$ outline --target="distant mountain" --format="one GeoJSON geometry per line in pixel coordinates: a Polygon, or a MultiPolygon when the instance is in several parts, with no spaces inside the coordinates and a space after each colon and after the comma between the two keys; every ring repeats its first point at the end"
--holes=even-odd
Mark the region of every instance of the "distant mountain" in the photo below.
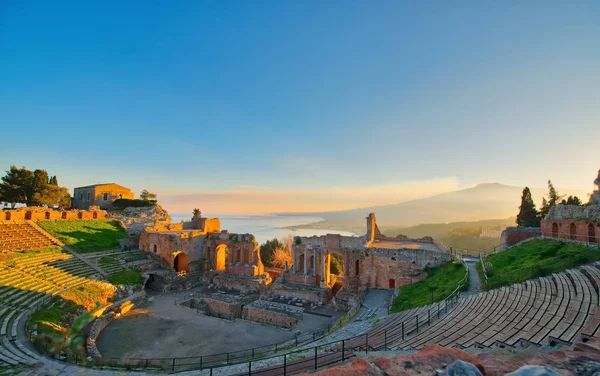
{"type": "MultiPolygon", "coordinates": [[[[327,220],[323,225],[334,228],[364,225],[364,219],[371,212],[375,213],[378,225],[388,227],[394,226],[405,227],[426,223],[441,223],[465,221],[478,221],[488,219],[506,218],[516,216],[520,202],[523,187],[510,186],[497,183],[484,183],[471,188],[446,193],[426,198],[395,204],[340,211],[313,213],[327,220]]],[[[587,202],[587,192],[580,190],[557,188],[561,195],[576,195],[587,202]]],[[[532,193],[538,209],[541,205],[541,199],[547,192],[547,188],[533,188],[532,193]]]]}

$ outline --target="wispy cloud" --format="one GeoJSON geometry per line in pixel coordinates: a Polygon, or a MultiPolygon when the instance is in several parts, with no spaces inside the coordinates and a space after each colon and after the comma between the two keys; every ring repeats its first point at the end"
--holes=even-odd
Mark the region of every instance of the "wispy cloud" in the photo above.
{"type": "Polygon", "coordinates": [[[353,187],[349,186],[345,187],[310,189],[274,189],[252,186],[242,186],[237,189],[225,191],[202,191],[179,194],[160,193],[160,202],[169,212],[184,213],[195,207],[200,207],[204,213],[257,213],[290,212],[309,212],[339,210],[397,203],[430,196],[455,190],[458,186],[458,179],[449,177],[428,180],[397,182],[393,182],[382,184],[375,184],[353,187]]]}

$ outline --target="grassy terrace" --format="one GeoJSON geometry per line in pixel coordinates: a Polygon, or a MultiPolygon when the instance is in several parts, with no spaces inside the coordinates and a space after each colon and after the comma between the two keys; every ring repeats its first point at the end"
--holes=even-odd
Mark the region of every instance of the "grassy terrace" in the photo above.
{"type": "MultiPolygon", "coordinates": [[[[600,260],[600,251],[596,248],[591,248],[581,244],[567,243],[556,240],[536,239],[496,254],[491,255],[485,259],[485,265],[488,278],[487,289],[493,289],[562,271],[580,265],[600,260]]],[[[480,262],[476,265],[482,278],[482,283],[486,283],[482,274],[480,262]]]]}
{"type": "Polygon", "coordinates": [[[463,264],[456,261],[454,261],[437,267],[426,270],[428,275],[426,279],[417,283],[401,287],[399,295],[393,301],[391,312],[399,312],[427,305],[437,301],[443,300],[453,292],[467,273],[463,264]]]}
{"type": "Polygon", "coordinates": [[[76,221],[39,221],[38,225],[68,246],[80,253],[85,253],[115,249],[119,248],[119,244],[118,239],[123,239],[127,237],[126,232],[119,225],[117,221],[103,220],[80,220],[76,221]]]}
{"type": "Polygon", "coordinates": [[[113,285],[140,285],[143,281],[142,273],[136,269],[128,269],[116,273],[110,276],[108,279],[113,285]]]}

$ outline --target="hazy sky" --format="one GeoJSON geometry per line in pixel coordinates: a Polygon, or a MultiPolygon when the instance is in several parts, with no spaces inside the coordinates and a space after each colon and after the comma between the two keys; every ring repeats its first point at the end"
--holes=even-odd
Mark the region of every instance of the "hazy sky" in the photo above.
{"type": "Polygon", "coordinates": [[[46,169],[68,187],[114,181],[138,191],[144,188],[155,191],[173,211],[186,211],[195,205],[213,213],[324,210],[390,203],[489,182],[543,187],[549,177],[558,186],[590,190],[600,163],[600,1],[586,1],[204,1],[84,2],[0,1],[0,170],[13,164],[46,169]]]}

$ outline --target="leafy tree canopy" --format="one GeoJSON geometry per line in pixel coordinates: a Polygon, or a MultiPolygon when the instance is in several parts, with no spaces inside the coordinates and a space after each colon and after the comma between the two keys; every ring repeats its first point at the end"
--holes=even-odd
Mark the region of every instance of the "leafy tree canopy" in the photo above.
{"type": "Polygon", "coordinates": [[[194,220],[196,218],[200,218],[201,216],[201,210],[199,208],[195,208],[193,209],[193,213],[192,220],[194,220]]]}
{"type": "Polygon", "coordinates": [[[157,195],[154,193],[148,191],[148,190],[145,189],[141,191],[139,198],[142,200],[151,200],[156,199],[157,195]]]}
{"type": "Polygon", "coordinates": [[[260,253],[261,259],[264,265],[268,267],[273,267],[273,263],[276,249],[278,248],[285,249],[285,245],[276,238],[272,239],[273,240],[268,240],[260,246],[260,253]]]}
{"type": "Polygon", "coordinates": [[[1,179],[0,188],[0,200],[9,203],[14,207],[16,203],[22,203],[28,206],[37,206],[46,205],[50,207],[57,205],[60,207],[70,207],[71,203],[71,199],[67,189],[63,187],[59,187],[56,176],[50,178],[47,171],[38,169],[31,171],[24,167],[18,168],[13,165],[1,179]]]}

